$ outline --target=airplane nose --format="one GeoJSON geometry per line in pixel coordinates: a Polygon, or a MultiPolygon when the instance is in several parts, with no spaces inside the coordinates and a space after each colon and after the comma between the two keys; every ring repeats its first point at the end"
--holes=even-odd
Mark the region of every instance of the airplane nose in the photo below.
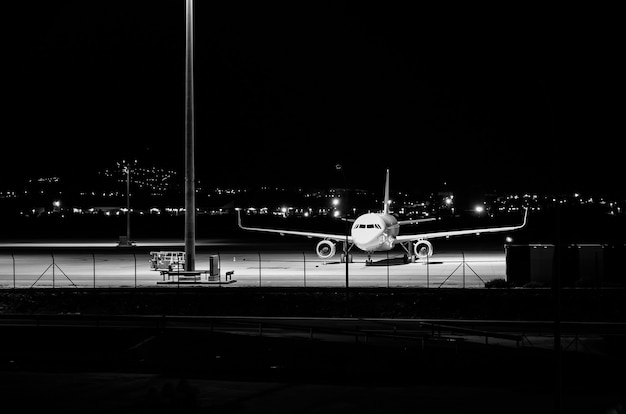
{"type": "Polygon", "coordinates": [[[355,234],[354,237],[354,242],[356,246],[365,251],[372,250],[384,243],[386,239],[386,235],[379,232],[363,232],[365,233],[355,234]]]}

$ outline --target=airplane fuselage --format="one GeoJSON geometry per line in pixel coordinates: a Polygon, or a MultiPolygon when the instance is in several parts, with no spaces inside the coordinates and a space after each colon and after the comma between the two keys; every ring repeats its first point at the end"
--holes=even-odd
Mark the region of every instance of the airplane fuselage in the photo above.
{"type": "Polygon", "coordinates": [[[370,213],[359,216],[352,225],[351,233],[354,244],[360,249],[367,252],[386,251],[393,249],[396,239],[396,237],[399,233],[399,227],[397,219],[393,215],[382,213],[370,213]]]}

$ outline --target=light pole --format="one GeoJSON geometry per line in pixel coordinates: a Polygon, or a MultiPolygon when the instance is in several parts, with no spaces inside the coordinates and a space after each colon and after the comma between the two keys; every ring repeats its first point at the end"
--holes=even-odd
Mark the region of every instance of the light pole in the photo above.
{"type": "Polygon", "coordinates": [[[125,167],[126,177],[126,232],[127,244],[129,245],[131,244],[130,231],[130,192],[129,194],[130,188],[130,168],[127,164],[125,167]]]}
{"type": "Polygon", "coordinates": [[[117,245],[121,247],[124,246],[131,246],[133,245],[131,241],[130,234],[130,166],[124,162],[123,171],[126,175],[126,236],[120,236],[120,239],[117,245]]]}
{"type": "Polygon", "coordinates": [[[194,96],[194,58],[193,41],[194,37],[193,20],[193,0],[186,0],[186,62],[185,67],[186,71],[185,76],[185,270],[190,271],[195,271],[195,220],[196,216],[195,199],[195,166],[194,161],[195,131],[194,96]]]}
{"type": "MultiPolygon", "coordinates": [[[[344,246],[344,257],[346,268],[345,267],[346,285],[346,302],[348,299],[349,277],[349,251],[348,247],[349,233],[350,226],[348,221],[344,219],[346,223],[345,236],[346,236],[344,246]]],[[[344,184],[344,195],[347,194],[347,182],[345,172],[341,164],[337,164],[336,169],[342,173],[344,184]]],[[[348,211],[347,200],[347,196],[346,201],[344,208],[348,211]]]]}

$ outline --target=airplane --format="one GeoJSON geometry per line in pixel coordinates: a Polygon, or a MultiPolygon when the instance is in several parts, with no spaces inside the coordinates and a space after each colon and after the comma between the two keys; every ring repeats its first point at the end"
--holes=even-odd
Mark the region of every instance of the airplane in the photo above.
{"type": "Polygon", "coordinates": [[[425,221],[436,220],[432,218],[399,221],[390,213],[389,184],[389,169],[387,169],[384,193],[383,211],[378,213],[368,213],[361,215],[353,221],[350,234],[334,234],[276,229],[246,227],[242,225],[240,208],[238,210],[238,226],[244,230],[303,236],[322,239],[317,245],[315,250],[318,257],[325,260],[333,257],[336,253],[336,242],[344,242],[344,251],[340,261],[350,260],[348,253],[354,246],[367,253],[367,265],[372,263],[371,257],[374,252],[389,251],[399,244],[405,251],[404,259],[405,263],[412,262],[432,256],[434,249],[429,239],[466,235],[499,232],[508,232],[520,229],[526,225],[528,212],[528,208],[526,206],[522,224],[514,226],[446,231],[404,235],[400,235],[400,226],[408,224],[414,224],[425,221]]]}

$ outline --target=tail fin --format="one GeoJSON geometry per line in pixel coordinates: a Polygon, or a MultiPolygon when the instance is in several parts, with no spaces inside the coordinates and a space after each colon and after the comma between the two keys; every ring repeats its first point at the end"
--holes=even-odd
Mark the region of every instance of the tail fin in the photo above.
{"type": "Polygon", "coordinates": [[[385,214],[389,214],[390,208],[389,210],[390,205],[389,194],[389,169],[387,169],[386,174],[386,180],[384,194],[384,202],[383,213],[385,214]]]}

